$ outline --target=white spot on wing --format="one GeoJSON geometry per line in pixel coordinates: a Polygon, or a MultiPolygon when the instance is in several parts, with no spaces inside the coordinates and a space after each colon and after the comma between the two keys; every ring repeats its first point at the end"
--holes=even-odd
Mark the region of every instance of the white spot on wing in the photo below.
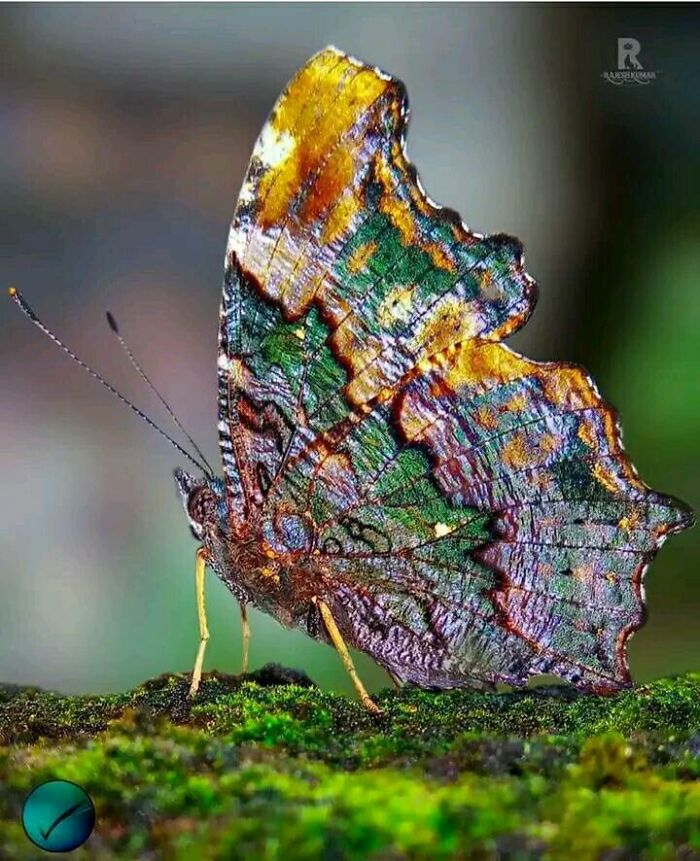
{"type": "Polygon", "coordinates": [[[267,123],[264,127],[255,148],[255,154],[267,167],[275,167],[287,159],[295,147],[295,140],[292,135],[285,131],[280,132],[273,128],[272,123],[267,123]]]}
{"type": "Polygon", "coordinates": [[[434,529],[435,535],[439,538],[449,534],[454,530],[455,526],[450,526],[441,522],[439,522],[434,525],[434,529]]]}

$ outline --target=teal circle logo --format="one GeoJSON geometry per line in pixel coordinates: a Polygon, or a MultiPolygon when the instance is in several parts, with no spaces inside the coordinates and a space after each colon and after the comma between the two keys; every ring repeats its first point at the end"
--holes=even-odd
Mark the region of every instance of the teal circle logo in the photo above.
{"type": "Polygon", "coordinates": [[[92,800],[83,788],[72,782],[61,780],[52,780],[39,785],[26,798],[22,812],[22,822],[27,837],[40,848],[49,852],[67,852],[79,847],[91,836],[95,823],[95,810],[92,800]]]}

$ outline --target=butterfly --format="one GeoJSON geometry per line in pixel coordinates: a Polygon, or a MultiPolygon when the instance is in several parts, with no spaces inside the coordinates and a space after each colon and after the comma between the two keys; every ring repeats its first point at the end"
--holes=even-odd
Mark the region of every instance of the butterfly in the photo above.
{"type": "Polygon", "coordinates": [[[208,632],[204,599],[205,569],[213,569],[240,604],[247,665],[249,605],[336,647],[366,708],[378,711],[354,668],[349,646],[367,653],[397,681],[434,689],[501,684],[523,685],[532,674],[553,673],[585,691],[607,693],[631,684],[625,645],[644,620],[643,575],[666,536],[692,524],[693,514],[682,502],[651,490],[641,481],[622,448],[617,417],[583,369],[571,364],[532,361],[503,344],[526,321],[536,302],[536,284],[524,269],[522,245],[511,236],[474,234],[453,211],[431,202],[405,153],[408,100],[402,82],[331,47],[313,56],[284,89],[257,141],[233,218],[226,253],[218,348],[218,430],[224,477],[176,472],[176,480],[193,533],[200,542],[195,569],[200,638],[189,694],[199,688],[208,632]]]}

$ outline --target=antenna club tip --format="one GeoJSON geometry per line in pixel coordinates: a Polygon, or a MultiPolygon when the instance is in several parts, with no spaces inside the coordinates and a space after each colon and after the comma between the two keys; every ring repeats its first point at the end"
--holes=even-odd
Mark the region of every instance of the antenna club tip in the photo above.
{"type": "Polygon", "coordinates": [[[115,319],[110,311],[106,311],[106,318],[111,330],[116,334],[119,334],[119,330],[115,319]]]}
{"type": "Polygon", "coordinates": [[[11,298],[15,297],[17,293],[17,289],[13,286],[9,286],[8,289],[8,294],[11,298]]]}

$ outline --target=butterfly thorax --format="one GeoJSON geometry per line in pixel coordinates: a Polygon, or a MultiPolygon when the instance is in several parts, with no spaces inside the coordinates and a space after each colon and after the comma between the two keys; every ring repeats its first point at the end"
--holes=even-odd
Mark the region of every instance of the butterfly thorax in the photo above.
{"type": "MultiPolygon", "coordinates": [[[[262,509],[254,509],[244,524],[237,523],[231,518],[222,481],[197,479],[177,470],[176,479],[193,534],[201,541],[209,566],[243,604],[251,603],[259,609],[272,615],[280,622],[288,627],[304,626],[312,606],[312,598],[318,593],[323,577],[307,546],[300,545],[296,550],[281,551],[274,535],[264,524],[269,523],[262,509]]],[[[290,525],[283,516],[278,522],[278,530],[290,525]]]]}

